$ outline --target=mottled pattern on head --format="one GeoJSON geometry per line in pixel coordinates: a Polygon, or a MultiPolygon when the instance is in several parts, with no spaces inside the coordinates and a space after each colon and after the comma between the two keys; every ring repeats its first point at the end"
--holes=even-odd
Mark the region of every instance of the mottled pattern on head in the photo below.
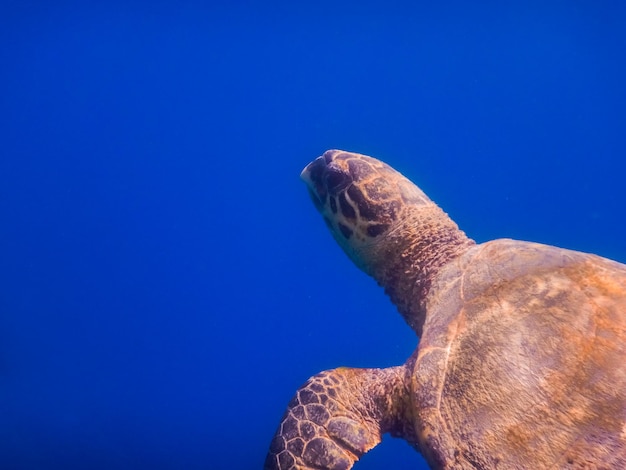
{"type": "Polygon", "coordinates": [[[394,230],[409,208],[434,204],[422,191],[403,175],[379,160],[360,154],[336,150],[329,150],[308,165],[300,175],[306,183],[313,202],[336,240],[357,265],[363,268],[362,250],[394,230]]]}

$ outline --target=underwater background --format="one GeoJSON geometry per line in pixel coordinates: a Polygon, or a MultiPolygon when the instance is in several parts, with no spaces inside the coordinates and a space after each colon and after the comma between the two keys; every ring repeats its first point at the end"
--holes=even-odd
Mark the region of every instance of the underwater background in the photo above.
{"type": "MultiPolygon", "coordinates": [[[[405,362],[418,340],[374,281],[356,269],[331,238],[298,177],[303,166],[331,147],[355,151],[381,158],[411,178],[477,242],[506,236],[592,252],[626,263],[626,4],[617,1],[469,2],[138,2],[40,2],[4,1],[0,11],[0,469],[261,469],[271,437],[292,394],[310,375],[335,366],[385,367],[405,362]]],[[[422,458],[405,443],[388,437],[354,467],[360,470],[425,468],[422,458]]]]}

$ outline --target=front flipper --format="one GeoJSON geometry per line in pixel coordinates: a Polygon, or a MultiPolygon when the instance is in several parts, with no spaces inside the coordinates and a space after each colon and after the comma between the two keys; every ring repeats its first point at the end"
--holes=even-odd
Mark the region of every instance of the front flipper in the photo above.
{"type": "Polygon", "coordinates": [[[387,432],[415,443],[410,403],[409,380],[406,366],[384,369],[363,369],[341,368],[323,372],[309,379],[298,391],[289,404],[271,444],[264,466],[265,470],[311,469],[322,470],[349,470],[361,456],[379,443],[383,434],[387,432]]]}

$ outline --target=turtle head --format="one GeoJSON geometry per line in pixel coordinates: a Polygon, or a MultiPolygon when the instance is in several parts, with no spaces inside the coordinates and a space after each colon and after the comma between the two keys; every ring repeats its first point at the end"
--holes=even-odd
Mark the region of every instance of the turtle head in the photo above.
{"type": "Polygon", "coordinates": [[[380,242],[388,239],[388,235],[398,228],[405,217],[407,210],[424,205],[434,205],[430,199],[416,186],[394,169],[379,160],[364,155],[337,150],[329,150],[312,162],[303,170],[301,177],[307,184],[312,201],[320,213],[335,239],[352,260],[362,269],[372,275],[371,264],[377,261],[371,258],[380,253],[380,242]]]}
{"type": "Polygon", "coordinates": [[[401,174],[381,161],[368,156],[337,150],[329,150],[306,167],[300,175],[308,187],[311,198],[337,242],[358,267],[376,279],[385,290],[407,322],[417,334],[421,335],[426,310],[425,303],[432,282],[441,267],[467,250],[474,242],[467,237],[448,216],[415,185],[401,174]]]}

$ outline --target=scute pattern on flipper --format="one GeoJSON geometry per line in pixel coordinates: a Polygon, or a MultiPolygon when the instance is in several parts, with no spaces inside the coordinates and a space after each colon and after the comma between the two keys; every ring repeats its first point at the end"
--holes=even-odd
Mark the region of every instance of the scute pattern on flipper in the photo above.
{"type": "Polygon", "coordinates": [[[346,416],[351,411],[338,401],[338,388],[350,389],[331,371],[325,371],[311,378],[298,391],[290,403],[272,443],[265,464],[265,470],[310,469],[346,470],[352,467],[353,462],[380,440],[380,436],[370,436],[362,424],[346,416]]]}
{"type": "Polygon", "coordinates": [[[383,369],[367,369],[339,368],[321,373],[309,379],[297,392],[291,401],[272,442],[265,466],[265,470],[308,469],[321,469],[344,470],[350,469],[355,461],[381,441],[383,433],[414,440],[411,416],[407,416],[410,406],[407,375],[412,368],[405,366],[383,369]]]}

